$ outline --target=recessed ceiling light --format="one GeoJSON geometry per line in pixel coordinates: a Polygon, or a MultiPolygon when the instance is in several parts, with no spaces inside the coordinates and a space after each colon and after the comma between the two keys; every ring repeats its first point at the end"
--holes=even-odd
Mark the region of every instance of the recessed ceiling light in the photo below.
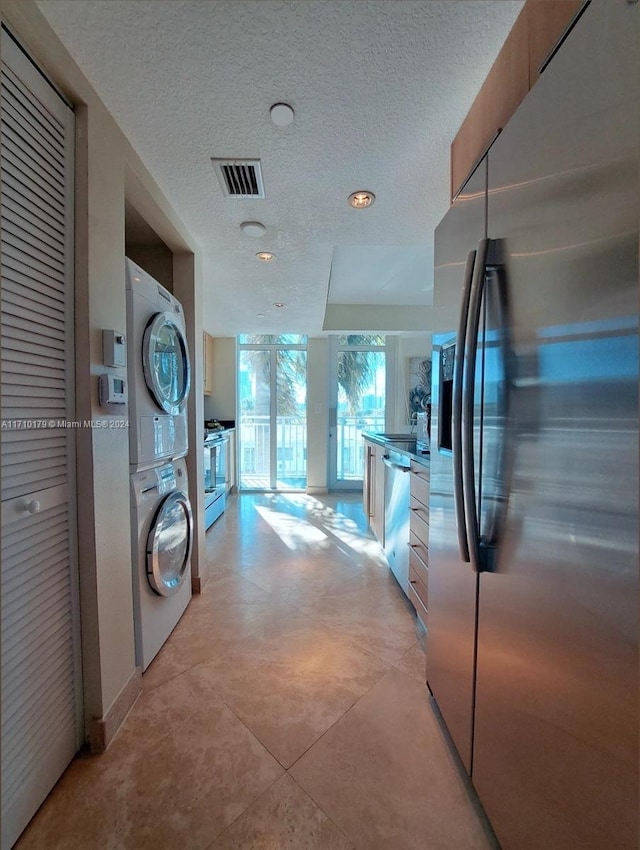
{"type": "Polygon", "coordinates": [[[283,127],[289,126],[294,121],[294,110],[290,105],[280,102],[271,106],[270,111],[270,115],[273,122],[276,126],[283,127]]]}
{"type": "Polygon", "coordinates": [[[256,318],[264,318],[265,316],[265,314],[263,313],[258,313],[257,315],[256,313],[256,318]]]}
{"type": "Polygon", "coordinates": [[[359,190],[348,196],[348,201],[351,206],[357,209],[367,208],[373,204],[375,200],[375,194],[367,190],[359,190]]]}
{"type": "Polygon", "coordinates": [[[284,308],[286,305],[282,302],[274,302],[273,306],[277,308],[284,308]]]}
{"type": "Polygon", "coordinates": [[[272,261],[275,257],[274,253],[267,251],[259,252],[255,256],[260,260],[266,262],[272,261]]]}
{"type": "Polygon", "coordinates": [[[262,235],[266,232],[266,227],[261,223],[257,221],[245,221],[240,224],[240,228],[244,234],[253,237],[258,237],[262,235]]]}

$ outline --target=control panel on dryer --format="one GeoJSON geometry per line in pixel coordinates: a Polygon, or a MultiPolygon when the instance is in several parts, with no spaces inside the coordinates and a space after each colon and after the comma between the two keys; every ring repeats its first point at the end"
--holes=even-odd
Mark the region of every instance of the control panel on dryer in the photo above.
{"type": "Polygon", "coordinates": [[[158,481],[158,494],[163,495],[170,492],[176,488],[176,477],[174,468],[172,464],[168,464],[157,469],[156,473],[158,481]]]}

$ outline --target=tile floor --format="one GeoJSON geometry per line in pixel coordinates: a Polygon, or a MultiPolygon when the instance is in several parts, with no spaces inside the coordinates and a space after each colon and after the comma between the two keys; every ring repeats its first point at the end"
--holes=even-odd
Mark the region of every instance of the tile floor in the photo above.
{"type": "Polygon", "coordinates": [[[100,756],[80,756],[74,760],[16,846],[21,850],[86,850],[280,850],[486,850],[493,847],[430,707],[424,682],[424,633],[387,567],[379,545],[366,531],[359,497],[255,494],[231,499],[228,510],[208,532],[206,546],[212,576],[143,677],[143,691],[108,751],[100,756]]]}

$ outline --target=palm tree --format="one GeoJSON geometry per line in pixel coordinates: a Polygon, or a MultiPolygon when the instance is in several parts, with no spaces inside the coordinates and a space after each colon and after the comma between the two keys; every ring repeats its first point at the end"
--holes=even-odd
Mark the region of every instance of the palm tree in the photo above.
{"type": "MultiPolygon", "coordinates": [[[[337,375],[338,383],[344,394],[351,416],[356,415],[360,407],[361,397],[370,386],[374,378],[377,367],[377,358],[371,356],[371,351],[353,350],[346,349],[339,352],[337,375]]],[[[384,336],[345,335],[340,338],[340,345],[356,345],[369,344],[384,345],[384,336]]]]}
{"type": "MultiPolygon", "coordinates": [[[[297,399],[299,386],[306,386],[306,351],[295,349],[284,349],[275,351],[276,361],[276,387],[278,416],[300,417],[300,405],[297,399]]],[[[271,350],[266,349],[244,349],[244,361],[249,365],[256,378],[256,393],[254,414],[268,416],[270,411],[270,386],[271,350]]],[[[282,337],[274,335],[248,335],[243,338],[243,342],[259,345],[273,345],[281,341],[282,337]]]]}
{"type": "MultiPolygon", "coordinates": [[[[297,398],[299,388],[306,385],[306,351],[282,348],[276,351],[276,386],[278,415],[297,418],[300,414],[300,405],[297,398]]],[[[360,407],[362,395],[372,384],[378,364],[369,351],[346,349],[339,352],[337,381],[343,392],[351,415],[356,415],[360,407]]],[[[244,349],[245,362],[249,364],[256,378],[256,395],[254,411],[256,415],[269,415],[270,364],[271,352],[267,349],[244,349]]],[[[345,335],[340,337],[340,345],[360,345],[365,344],[384,345],[384,336],[374,335],[345,335]]],[[[258,345],[274,345],[283,341],[280,335],[246,335],[242,342],[258,345]]]]}

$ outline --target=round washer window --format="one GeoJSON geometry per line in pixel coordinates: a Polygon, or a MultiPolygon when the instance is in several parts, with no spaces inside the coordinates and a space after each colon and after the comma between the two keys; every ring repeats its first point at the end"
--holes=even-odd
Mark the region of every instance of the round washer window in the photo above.
{"type": "Polygon", "coordinates": [[[156,402],[163,411],[175,415],[180,413],[188,395],[190,380],[190,370],[187,346],[183,333],[169,313],[160,313],[153,317],[145,331],[143,341],[143,367],[146,384],[156,402]]]}
{"type": "Polygon", "coordinates": [[[155,592],[163,596],[171,596],[178,590],[187,569],[191,552],[193,523],[191,508],[186,493],[175,491],[162,502],[152,526],[147,545],[147,574],[150,585],[155,592]]]}

